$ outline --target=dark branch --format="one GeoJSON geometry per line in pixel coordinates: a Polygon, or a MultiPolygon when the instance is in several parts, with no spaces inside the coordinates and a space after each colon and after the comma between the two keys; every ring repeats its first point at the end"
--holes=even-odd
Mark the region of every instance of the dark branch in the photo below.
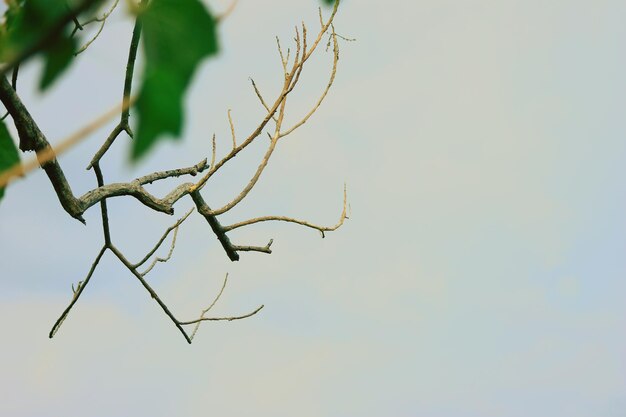
{"type": "Polygon", "coordinates": [[[236,249],[232,244],[226,233],[216,217],[212,214],[210,208],[204,200],[199,191],[196,190],[190,193],[199,213],[204,216],[226,252],[231,261],[239,261],[239,255],[236,249]]]}
{"type": "MultiPolygon", "coordinates": [[[[22,151],[36,151],[39,159],[39,153],[45,151],[54,153],[49,143],[16,93],[8,81],[5,76],[0,76],[0,99],[11,115],[19,135],[19,146],[22,151]]],[[[75,197],[67,180],[60,166],[55,157],[40,164],[49,178],[53,186],[63,208],[73,217],[84,223],[86,223],[82,217],[81,205],[75,197]]]]}
{"type": "Polygon", "coordinates": [[[125,75],[125,79],[123,91],[123,110],[121,114],[121,118],[119,123],[113,130],[102,146],[95,154],[87,168],[88,170],[103,157],[118,136],[122,131],[126,131],[128,135],[132,138],[133,134],[129,124],[130,109],[129,102],[131,94],[134,69],[138,47],[141,34],[142,26],[140,19],[136,19],[130,44],[128,57],[125,75]]]}
{"type": "Polygon", "coordinates": [[[166,314],[172,321],[178,329],[181,332],[188,343],[191,343],[191,340],[185,331],[182,327],[180,322],[176,318],[166,305],[139,272],[133,266],[125,257],[115,246],[111,246],[111,250],[117,257],[127,268],[139,281],[155,300],[166,314]]]}
{"type": "Polygon", "coordinates": [[[73,297],[70,303],[66,308],[61,315],[57,320],[53,326],[49,334],[49,338],[53,338],[70,311],[78,300],[84,289],[89,282],[98,264],[105,252],[107,248],[106,244],[101,249],[91,267],[84,281],[78,284],[77,288],[73,292],[73,297]]]}

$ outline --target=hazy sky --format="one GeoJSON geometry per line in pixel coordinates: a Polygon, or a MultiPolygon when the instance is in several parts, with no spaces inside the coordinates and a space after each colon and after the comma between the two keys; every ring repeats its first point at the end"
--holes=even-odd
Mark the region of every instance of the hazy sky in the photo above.
{"type": "MultiPolygon", "coordinates": [[[[343,228],[321,239],[319,233],[285,224],[256,225],[231,234],[235,243],[261,245],[274,238],[273,255],[243,254],[240,263],[230,263],[203,218],[195,214],[181,228],[173,258],[150,274],[150,281],[179,318],[194,319],[216,294],[227,271],[231,280],[214,314],[236,316],[265,304],[261,313],[245,321],[205,324],[189,346],[133,276],[107,254],[77,305],[52,341],[47,332],[71,298],[71,284],[83,279],[102,242],[96,207],[87,213],[87,228],[62,211],[44,173],[36,172],[10,186],[0,207],[0,329],[0,416],[116,416],[517,417],[614,417],[626,415],[626,280],[626,187],[624,183],[626,156],[626,2],[614,0],[431,0],[405,1],[345,0],[336,21],[337,32],[357,42],[342,42],[337,82],[319,112],[298,132],[283,142],[254,192],[223,219],[225,224],[258,215],[283,214],[334,225],[341,211],[343,182],[347,182],[351,216],[343,228]]],[[[185,140],[163,144],[137,167],[128,164],[129,142],[121,136],[102,164],[107,181],[128,180],[151,171],[191,165],[210,154],[210,135],[218,134],[218,152],[228,150],[230,138],[226,112],[229,107],[242,137],[264,116],[247,79],[251,76],[270,97],[281,77],[274,35],[289,43],[294,25],[304,19],[312,30],[317,26],[315,0],[242,0],[220,29],[222,52],[199,71],[189,97],[185,140]]],[[[35,88],[41,65],[35,61],[21,70],[19,93],[53,144],[120,100],[131,22],[120,7],[98,39],[48,95],[39,95],[35,88]]],[[[113,238],[132,260],[140,257],[172,222],[193,205],[186,199],[178,203],[175,218],[151,212],[131,199],[110,200],[113,238]]],[[[258,146],[245,155],[203,192],[213,207],[227,201],[247,182],[264,147],[258,146]]],[[[59,159],[77,195],[95,187],[94,175],[83,168],[108,132],[105,128],[59,159]]],[[[332,54],[321,52],[302,79],[303,88],[290,103],[289,120],[306,111],[325,84],[332,54]]],[[[227,1],[214,1],[214,10],[224,10],[227,1]]]]}

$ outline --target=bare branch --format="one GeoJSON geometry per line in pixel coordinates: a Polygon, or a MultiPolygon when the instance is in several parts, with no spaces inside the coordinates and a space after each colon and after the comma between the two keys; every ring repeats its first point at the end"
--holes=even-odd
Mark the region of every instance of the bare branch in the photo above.
{"type": "Polygon", "coordinates": [[[222,214],[231,209],[244,199],[253,188],[256,184],[261,175],[266,167],[272,154],[275,149],[277,142],[277,138],[274,136],[271,141],[269,146],[266,152],[255,173],[248,183],[240,193],[228,203],[222,207],[218,209],[209,212],[213,215],[217,215],[222,214]]]}
{"type": "Polygon", "coordinates": [[[74,53],[74,57],[82,53],[83,52],[98,38],[101,33],[103,29],[105,24],[105,20],[102,20],[99,28],[97,32],[93,37],[74,53]]]}
{"type": "Polygon", "coordinates": [[[239,261],[239,255],[217,219],[212,213],[210,208],[206,203],[198,190],[194,191],[190,192],[191,197],[196,205],[197,211],[202,215],[203,215],[209,224],[212,230],[218,239],[231,261],[239,261]]]}
{"type": "Polygon", "coordinates": [[[77,286],[76,291],[72,286],[73,294],[72,299],[70,303],[56,321],[53,326],[49,334],[49,338],[53,338],[56,333],[73,307],[80,297],[80,296],[89,282],[99,262],[106,251],[107,247],[103,246],[96,257],[85,279],[77,286]]]}
{"type": "Polygon", "coordinates": [[[157,172],[141,177],[129,183],[113,183],[101,186],[86,193],[76,200],[78,205],[78,213],[82,214],[90,207],[102,200],[110,197],[129,196],[135,197],[140,202],[153,210],[169,214],[173,214],[173,204],[181,198],[189,193],[192,183],[185,183],[179,185],[163,198],[157,198],[146,190],[143,185],[167,178],[172,178],[184,175],[190,175],[194,176],[208,168],[207,160],[205,159],[199,163],[190,167],[157,172]]]}
{"type": "Polygon", "coordinates": [[[225,11],[215,17],[217,23],[220,23],[225,20],[228,16],[232,14],[232,13],[236,7],[238,0],[233,0],[225,11]]]}
{"type": "MultiPolygon", "coordinates": [[[[339,1],[337,1],[327,22],[323,24],[320,32],[308,51],[299,45],[302,43],[304,46],[306,41],[303,34],[303,40],[296,45],[297,49],[296,58],[302,50],[301,59],[295,59],[291,70],[285,77],[285,81],[282,89],[272,106],[264,105],[269,108],[265,117],[246,139],[218,162],[193,186],[193,190],[198,190],[202,188],[213,174],[256,139],[270,120],[274,119],[277,124],[278,132],[280,129],[279,125],[282,123],[281,114],[284,118],[284,106],[287,96],[294,88],[298,80],[304,64],[316,49],[324,34],[328,30],[337,11],[339,1]],[[275,118],[275,112],[279,112],[279,117],[275,118]]],[[[229,209],[225,207],[215,212],[222,213],[229,209]]],[[[260,174],[264,168],[264,166],[260,166],[256,173],[260,174]]],[[[254,186],[259,175],[255,175],[252,182],[254,186]]],[[[271,148],[265,157],[270,156],[274,149],[271,148]]],[[[249,190],[247,190],[241,195],[245,196],[249,190]]],[[[242,200],[239,199],[235,204],[242,200]]],[[[282,54],[282,50],[278,52],[282,54]]]]}
{"type": "Polygon", "coordinates": [[[285,131],[280,133],[279,138],[285,137],[304,124],[308,121],[308,120],[318,109],[327,95],[335,79],[336,75],[337,65],[339,58],[339,49],[337,40],[336,35],[333,27],[332,35],[334,50],[333,52],[334,54],[333,64],[329,81],[321,96],[310,111],[298,122],[293,126],[285,131]]]}
{"type": "MultiPolygon", "coordinates": [[[[220,290],[217,295],[211,303],[207,308],[202,310],[200,317],[201,319],[205,317],[203,316],[210,311],[220,298],[227,284],[228,278],[228,272],[225,276],[222,286],[220,290]]],[[[190,338],[192,341],[194,337],[198,330],[201,323],[201,321],[197,322],[190,336],[190,338]]]]}
{"type": "MultiPolygon", "coordinates": [[[[123,103],[116,106],[63,140],[53,149],[15,93],[9,85],[10,92],[5,87],[6,78],[0,81],[0,100],[9,110],[15,123],[20,139],[20,149],[24,151],[35,150],[38,157],[22,164],[16,164],[12,167],[0,173],[0,187],[4,187],[16,178],[24,175],[39,167],[45,170],[57,192],[57,196],[68,213],[74,217],[76,212],[71,206],[73,195],[62,171],[55,158],[84,139],[90,134],[104,125],[124,107],[123,103]],[[57,190],[57,185],[61,190],[57,190]]],[[[127,102],[128,106],[132,105],[135,100],[134,96],[127,102]]]]}
{"type": "Polygon", "coordinates": [[[235,251],[250,251],[261,252],[269,254],[273,253],[272,252],[270,248],[273,242],[273,238],[272,240],[271,238],[267,245],[263,246],[264,247],[254,246],[234,246],[235,251]]]}
{"type": "Polygon", "coordinates": [[[115,246],[111,246],[110,249],[117,257],[127,268],[140,282],[149,293],[154,300],[158,303],[161,308],[172,321],[178,329],[183,335],[185,339],[188,343],[191,343],[191,340],[185,331],[182,327],[181,322],[178,321],[173,314],[166,305],[143,277],[124,256],[115,246]]]}
{"type": "MultiPolygon", "coordinates": [[[[17,65],[12,69],[11,85],[14,90],[17,91],[17,84],[19,69],[19,65],[17,65]]],[[[7,110],[4,115],[0,118],[0,121],[4,121],[9,115],[10,114],[8,110],[7,110]]]]}
{"type": "Polygon", "coordinates": [[[320,231],[320,232],[324,238],[324,232],[330,231],[334,231],[341,227],[347,217],[347,193],[345,185],[344,190],[343,208],[338,222],[333,226],[323,226],[314,224],[307,221],[284,216],[268,216],[258,217],[223,227],[224,232],[228,232],[237,228],[257,223],[269,221],[280,221],[293,223],[320,231]]]}
{"type": "Polygon", "coordinates": [[[79,29],[81,30],[86,26],[92,23],[97,22],[104,22],[112,13],[116,8],[118,6],[119,0],[115,0],[113,4],[108,11],[104,13],[100,16],[96,16],[89,19],[81,23],[78,23],[79,29]]]}
{"type": "Polygon", "coordinates": [[[212,151],[210,167],[213,167],[215,163],[216,155],[216,138],[215,134],[213,134],[212,139],[212,151]]]}
{"type": "Polygon", "coordinates": [[[205,158],[197,164],[190,167],[170,170],[159,172],[152,173],[148,175],[138,178],[135,181],[142,185],[146,184],[150,184],[156,181],[168,178],[178,177],[184,175],[189,175],[194,176],[202,172],[208,168],[207,159],[205,158]]]}
{"type": "MultiPolygon", "coordinates": [[[[56,156],[49,143],[8,81],[4,76],[0,76],[0,100],[11,114],[20,139],[19,147],[23,151],[36,151],[38,160],[35,165],[39,164],[48,176],[56,192],[62,207],[73,217],[84,223],[80,210],[79,204],[72,191],[63,171],[57,161],[56,156]]],[[[4,187],[12,179],[19,175],[23,175],[28,169],[33,167],[26,164],[22,166],[19,162],[12,167],[0,174],[0,187],[4,187]]]]}
{"type": "Polygon", "coordinates": [[[178,231],[178,227],[176,227],[174,231],[174,233],[169,252],[168,253],[165,258],[157,257],[153,260],[153,261],[144,272],[141,272],[141,275],[144,276],[148,274],[154,267],[158,262],[166,263],[171,257],[175,248],[178,231]]]}
{"type": "Polygon", "coordinates": [[[285,78],[286,77],[288,76],[287,67],[287,61],[284,57],[280,43],[279,37],[277,35],[276,38],[277,46],[281,61],[281,62],[283,69],[285,78]]]}
{"type": "MultiPolygon", "coordinates": [[[[138,262],[132,265],[135,268],[137,268],[144,264],[159,248],[165,240],[171,231],[172,232],[174,230],[176,234],[179,227],[190,215],[194,209],[192,208],[182,217],[174,224],[166,229],[162,236],[153,248],[138,262]]],[[[168,260],[171,256],[171,254],[175,245],[175,237],[172,242],[171,248],[167,258],[168,260]]],[[[145,271],[142,275],[144,275],[149,271],[145,271]]],[[[149,269],[152,269],[152,265],[149,269]]]]}
{"type": "Polygon", "coordinates": [[[142,24],[140,19],[136,19],[131,39],[127,61],[123,91],[123,102],[120,121],[104,143],[96,153],[87,168],[88,170],[103,157],[118,136],[122,131],[126,131],[132,139],[133,133],[130,127],[129,122],[131,99],[132,84],[137,52],[141,35],[142,24]]]}
{"type": "MultiPolygon", "coordinates": [[[[252,78],[249,78],[251,82],[255,92],[261,103],[266,110],[266,111],[270,112],[270,109],[265,101],[262,96],[255,82],[252,78]]],[[[275,122],[276,121],[276,117],[272,114],[272,118],[275,122]]]]}
{"type": "Polygon", "coordinates": [[[236,144],[236,139],[235,130],[231,114],[231,109],[229,109],[227,113],[228,115],[228,119],[230,127],[232,140],[232,148],[235,149],[237,145],[236,144]]]}
{"type": "MultiPolygon", "coordinates": [[[[98,202],[101,208],[104,243],[85,279],[72,287],[73,299],[54,325],[50,333],[52,338],[86,287],[104,253],[108,250],[136,277],[190,344],[202,321],[230,321],[243,319],[257,314],[264,306],[244,315],[224,317],[206,317],[223,294],[229,278],[226,274],[222,287],[211,304],[202,311],[198,320],[179,321],[144,278],[158,262],[165,262],[171,259],[176,243],[179,227],[191,215],[192,209],[166,230],[158,241],[139,262],[133,265],[111,241],[106,199],[121,196],[132,196],[151,209],[173,215],[175,202],[189,194],[199,212],[208,222],[213,232],[231,260],[239,260],[239,252],[250,251],[271,254],[272,239],[264,246],[233,245],[227,235],[228,231],[251,224],[267,221],[284,221],[315,229],[322,233],[338,229],[347,217],[347,197],[345,188],[342,214],[336,226],[320,226],[303,220],[282,216],[258,217],[224,227],[218,221],[217,216],[231,209],[245,198],[255,186],[266,168],[280,138],[287,136],[306,122],[319,107],[334,81],[338,58],[337,35],[332,24],[339,2],[337,0],[331,16],[325,23],[320,13],[321,29],[312,45],[308,47],[306,26],[302,23],[302,34],[296,26],[294,57],[291,63],[291,48],[284,54],[278,38],[277,43],[284,74],[284,82],[274,102],[269,106],[251,78],[253,88],[267,113],[249,135],[238,145],[231,110],[227,112],[233,149],[216,162],[216,137],[212,136],[212,152],[210,165],[206,159],[193,166],[150,173],[127,183],[105,184],[99,162],[123,130],[132,137],[129,121],[129,108],[134,100],[131,96],[133,74],[141,28],[139,20],[135,23],[127,64],[122,105],[111,113],[121,112],[120,122],[115,126],[89,164],[96,176],[98,187],[77,198],[73,194],[56,159],[56,154],[6,79],[0,81],[0,98],[13,118],[20,136],[20,150],[37,152],[38,162],[32,166],[39,165],[46,171],[65,210],[74,217],[82,221],[82,214],[98,202]],[[276,122],[268,146],[251,179],[235,197],[218,210],[212,210],[204,200],[200,192],[212,175],[260,136],[271,119],[276,122]],[[333,65],[329,83],[311,110],[290,128],[282,131],[288,96],[298,83],[305,63],[318,46],[322,38],[330,28],[334,47],[333,65]],[[196,183],[183,183],[176,186],[162,198],[155,197],[144,186],[160,180],[196,174],[207,171],[196,183]],[[173,235],[166,257],[155,257],[143,273],[137,269],[147,263],[160,249],[172,231],[173,235]],[[190,336],[182,326],[195,324],[190,336]]],[[[106,114],[61,143],[56,150],[60,153],[100,127],[112,115],[106,114]]],[[[120,1],[116,0],[110,10],[99,18],[94,18],[84,23],[100,22],[101,26],[96,34],[78,53],[84,51],[100,34],[106,20],[120,1]]],[[[18,171],[19,165],[15,171],[0,173],[0,186],[6,185],[18,171]]],[[[83,29],[75,14],[72,14],[76,30],[83,29]]],[[[234,0],[227,13],[236,5],[234,0]]]]}
{"type": "Polygon", "coordinates": [[[265,307],[262,305],[250,313],[243,315],[239,316],[225,317],[205,317],[190,321],[180,322],[180,325],[187,325],[196,323],[204,321],[231,321],[244,319],[252,316],[258,313],[262,309],[265,307]]]}

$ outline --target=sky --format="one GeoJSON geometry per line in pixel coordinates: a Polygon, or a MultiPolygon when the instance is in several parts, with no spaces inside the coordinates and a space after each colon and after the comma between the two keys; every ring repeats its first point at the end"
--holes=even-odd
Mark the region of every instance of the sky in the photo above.
{"type": "MultiPolygon", "coordinates": [[[[173,258],[150,273],[150,282],[178,317],[192,319],[214,298],[227,272],[230,280],[213,314],[227,316],[243,314],[263,304],[265,309],[247,320],[203,324],[189,346],[135,278],[108,254],[55,338],[48,339],[48,330],[71,299],[71,285],[83,279],[103,242],[96,207],[86,213],[86,228],[63,212],[44,173],[35,172],[9,186],[0,207],[0,329],[0,416],[159,416],[474,417],[614,417],[626,415],[626,280],[626,193],[623,180],[626,163],[626,53],[626,2],[605,0],[425,0],[392,2],[344,0],[336,20],[337,33],[357,41],[342,41],[337,79],[325,103],[307,124],[283,141],[257,186],[241,204],[221,218],[225,224],[261,215],[286,215],[333,225],[341,212],[343,183],[347,184],[350,215],[343,227],[321,239],[319,233],[288,224],[261,224],[230,233],[237,244],[263,245],[273,237],[273,254],[243,253],[239,262],[230,262],[202,217],[195,214],[180,227],[173,258]]],[[[218,154],[231,146],[227,110],[231,108],[236,130],[243,138],[264,115],[247,78],[252,77],[268,96],[280,86],[281,69],[274,39],[278,34],[286,45],[302,19],[312,31],[317,25],[317,3],[312,0],[242,0],[220,27],[221,52],[198,71],[187,99],[187,118],[182,141],[166,141],[139,164],[129,164],[130,142],[121,136],[102,163],[106,181],[126,181],[149,172],[191,165],[210,155],[212,133],[217,134],[218,154]]],[[[18,92],[53,145],[119,101],[132,22],[121,6],[98,38],[48,94],[36,92],[41,63],[36,60],[21,69],[18,92]]],[[[118,198],[109,201],[113,241],[132,259],[139,259],[193,203],[181,199],[173,217],[150,211],[133,200],[118,198]]],[[[203,194],[212,207],[228,201],[249,180],[265,146],[260,142],[206,187],[203,194]]],[[[78,196],[96,186],[93,174],[83,169],[113,125],[101,129],[58,159],[78,196]]],[[[313,104],[326,83],[332,55],[320,49],[288,107],[287,116],[293,122],[313,104]]],[[[227,0],[207,2],[216,11],[227,9],[227,0]]],[[[172,188],[176,180],[154,187],[155,194],[172,188]]]]}

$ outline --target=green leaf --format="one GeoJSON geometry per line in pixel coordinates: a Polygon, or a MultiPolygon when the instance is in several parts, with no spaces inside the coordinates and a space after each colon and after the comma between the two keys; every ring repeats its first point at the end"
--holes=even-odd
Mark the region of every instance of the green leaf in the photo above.
{"type": "MultiPolygon", "coordinates": [[[[8,169],[13,167],[17,163],[19,163],[19,155],[16,147],[4,123],[5,122],[0,121],[0,173],[8,169]]],[[[4,195],[4,188],[0,188],[0,201],[4,195]]]]}
{"type": "MultiPolygon", "coordinates": [[[[10,61],[22,51],[30,47],[37,42],[50,31],[53,26],[70,11],[67,0],[8,0],[9,7],[5,15],[5,31],[0,48],[1,56],[4,61],[10,61]]],[[[48,39],[41,53],[44,59],[44,70],[39,85],[40,89],[44,90],[52,84],[70,64],[76,45],[75,40],[70,37],[68,27],[55,38],[48,39]]]]}
{"type": "Polygon", "coordinates": [[[324,3],[328,5],[333,5],[335,2],[335,0],[322,0],[323,2],[324,3]]]}
{"type": "Polygon", "coordinates": [[[138,120],[138,125],[132,149],[132,158],[136,160],[145,154],[165,134],[170,134],[175,138],[181,135],[183,123],[184,96],[196,69],[202,60],[218,51],[216,28],[216,21],[200,0],[153,0],[140,16],[143,27],[142,37],[146,61],[142,85],[136,105],[138,120]]]}
{"type": "Polygon", "coordinates": [[[74,55],[76,48],[76,41],[72,38],[67,38],[63,37],[48,50],[44,51],[45,61],[44,71],[40,82],[39,87],[42,91],[49,87],[70,64],[74,55]]]}

